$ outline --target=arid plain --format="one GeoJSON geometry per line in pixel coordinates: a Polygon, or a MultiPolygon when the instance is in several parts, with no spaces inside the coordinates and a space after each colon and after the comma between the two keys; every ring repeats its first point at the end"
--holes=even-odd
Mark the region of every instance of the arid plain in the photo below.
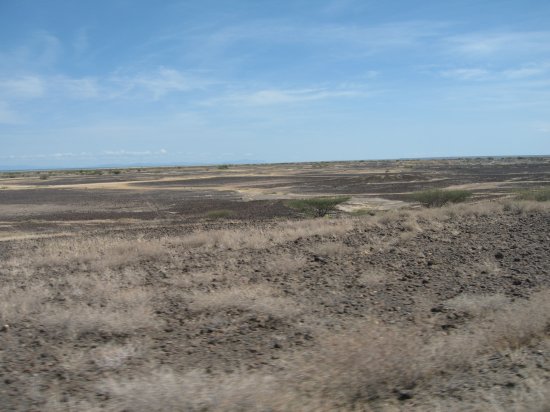
{"type": "Polygon", "coordinates": [[[524,194],[547,193],[550,186],[550,157],[343,162],[3,173],[0,178],[0,410],[15,411],[416,411],[549,411],[550,396],[550,202],[532,200],[524,194]],[[461,190],[471,195],[463,203],[424,208],[410,194],[430,189],[461,190]],[[338,199],[338,205],[316,214],[303,205],[316,198],[338,199]]]}

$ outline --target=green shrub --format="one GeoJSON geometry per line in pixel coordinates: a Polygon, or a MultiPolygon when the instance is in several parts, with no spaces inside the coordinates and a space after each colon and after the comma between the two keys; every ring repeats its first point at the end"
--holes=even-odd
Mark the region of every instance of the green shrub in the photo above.
{"type": "Polygon", "coordinates": [[[226,164],[222,165],[217,166],[218,169],[223,170],[229,169],[230,166],[226,164]]]}
{"type": "Polygon", "coordinates": [[[339,196],[337,197],[327,197],[304,199],[295,199],[286,201],[286,205],[289,207],[309,215],[317,217],[323,217],[329,212],[335,209],[337,205],[350,199],[350,196],[339,196]]]}
{"type": "Polygon", "coordinates": [[[41,180],[46,180],[48,179],[48,175],[46,174],[40,174],[39,177],[41,180]]]}
{"type": "Polygon", "coordinates": [[[225,218],[229,217],[233,215],[233,211],[224,209],[220,210],[213,210],[206,213],[206,216],[211,219],[216,219],[225,218]]]}
{"type": "Polygon", "coordinates": [[[356,216],[375,216],[376,214],[376,213],[373,209],[365,208],[362,208],[354,210],[351,213],[351,215],[356,216]]]}
{"type": "Polygon", "coordinates": [[[535,189],[520,191],[517,196],[518,199],[523,200],[532,200],[541,202],[544,201],[550,201],[550,187],[545,188],[535,189]]]}
{"type": "Polygon", "coordinates": [[[465,190],[449,190],[433,189],[431,190],[416,192],[409,195],[409,198],[414,201],[418,202],[427,207],[440,207],[450,203],[457,203],[462,202],[472,196],[472,192],[465,190]]]}

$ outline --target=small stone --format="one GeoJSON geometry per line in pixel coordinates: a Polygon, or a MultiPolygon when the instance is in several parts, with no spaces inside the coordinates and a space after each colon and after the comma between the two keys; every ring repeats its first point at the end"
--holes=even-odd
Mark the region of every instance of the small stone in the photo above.
{"type": "Polygon", "coordinates": [[[401,401],[408,400],[413,398],[413,392],[408,390],[396,390],[397,398],[397,399],[401,401]]]}
{"type": "Polygon", "coordinates": [[[326,264],[327,262],[327,261],[324,257],[316,255],[313,257],[315,262],[320,262],[318,263],[326,264]]]}
{"type": "Polygon", "coordinates": [[[497,259],[502,259],[504,256],[502,252],[500,251],[498,252],[493,256],[497,259]]]}

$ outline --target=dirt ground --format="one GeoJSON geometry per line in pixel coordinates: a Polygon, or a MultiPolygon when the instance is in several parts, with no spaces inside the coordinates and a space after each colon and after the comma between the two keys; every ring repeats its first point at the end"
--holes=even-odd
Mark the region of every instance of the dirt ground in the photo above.
{"type": "Polygon", "coordinates": [[[517,189],[550,187],[550,158],[475,159],[413,160],[119,170],[86,175],[78,171],[27,172],[0,176],[0,410],[11,411],[227,411],[379,411],[440,410],[549,411],[550,396],[550,202],[516,201],[517,189]],[[431,188],[461,188],[474,192],[467,203],[427,209],[409,201],[408,193],[431,188]],[[290,207],[286,200],[345,194],[351,198],[326,217],[313,219],[290,207]]]}

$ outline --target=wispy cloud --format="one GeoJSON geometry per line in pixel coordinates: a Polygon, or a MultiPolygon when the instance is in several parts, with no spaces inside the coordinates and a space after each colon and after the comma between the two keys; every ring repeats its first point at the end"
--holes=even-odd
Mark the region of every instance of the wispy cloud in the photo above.
{"type": "Polygon", "coordinates": [[[183,92],[206,87],[210,82],[202,78],[182,72],[171,68],[161,67],[154,71],[147,73],[142,73],[135,75],[121,76],[117,75],[112,77],[107,81],[121,86],[120,92],[115,92],[114,96],[118,93],[127,94],[133,92],[145,92],[150,95],[156,100],[170,93],[183,92]]]}
{"type": "Polygon", "coordinates": [[[141,151],[123,150],[107,150],[99,152],[91,152],[87,151],[75,152],[65,152],[43,153],[12,155],[4,155],[0,156],[0,159],[18,160],[33,159],[66,159],[103,158],[117,158],[140,157],[157,157],[167,155],[168,151],[164,149],[160,149],[158,150],[145,150],[141,151]]]}
{"type": "Polygon", "coordinates": [[[64,75],[35,75],[19,76],[8,78],[0,78],[0,93],[4,98],[13,100],[24,99],[28,100],[55,96],[68,99],[102,99],[111,100],[119,98],[134,98],[139,97],[144,99],[151,98],[157,100],[171,93],[180,93],[205,88],[212,83],[205,79],[173,69],[162,67],[156,70],[129,75],[112,74],[101,78],[97,77],[72,77],[64,75]]]}
{"type": "Polygon", "coordinates": [[[550,62],[540,62],[538,63],[531,63],[518,66],[498,69],[490,69],[475,67],[449,69],[440,71],[440,75],[447,78],[467,81],[469,80],[478,81],[482,80],[495,81],[508,81],[532,79],[534,78],[547,76],[550,72],[550,62]]]}
{"type": "Polygon", "coordinates": [[[205,104],[209,105],[220,104],[234,104],[252,106],[258,106],[284,104],[297,103],[311,101],[340,98],[348,98],[352,97],[367,96],[366,92],[358,90],[336,89],[275,89],[271,88],[254,91],[238,92],[229,93],[220,97],[207,100],[205,104]]]}
{"type": "Polygon", "coordinates": [[[49,32],[39,31],[30,35],[24,43],[4,50],[0,50],[0,69],[6,69],[17,70],[21,69],[26,70],[30,67],[39,68],[48,68],[54,66],[58,61],[62,53],[62,45],[60,40],[49,32]]]}
{"type": "Polygon", "coordinates": [[[471,57],[485,57],[499,55],[503,55],[507,56],[521,54],[536,54],[550,51],[550,31],[506,31],[504,32],[483,32],[469,33],[447,37],[446,41],[452,52],[471,57]]]}
{"type": "Polygon", "coordinates": [[[2,96],[16,99],[34,99],[43,96],[45,92],[45,85],[43,80],[40,76],[19,76],[11,78],[6,78],[0,79],[0,93],[2,96]]]}
{"type": "Polygon", "coordinates": [[[476,68],[460,68],[457,69],[445,70],[440,73],[443,77],[464,80],[483,80],[489,78],[490,72],[484,69],[476,68]]]}

